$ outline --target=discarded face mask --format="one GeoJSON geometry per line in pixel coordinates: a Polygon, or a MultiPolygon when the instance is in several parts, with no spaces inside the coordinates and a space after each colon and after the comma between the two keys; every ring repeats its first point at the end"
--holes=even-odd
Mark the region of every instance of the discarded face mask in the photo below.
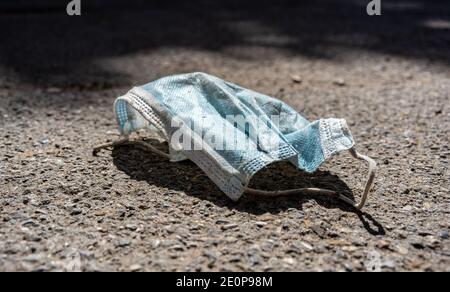
{"type": "Polygon", "coordinates": [[[165,153],[146,143],[146,148],[163,156],[174,162],[189,159],[202,169],[211,180],[231,199],[238,200],[244,193],[271,196],[301,193],[334,195],[359,209],[364,206],[375,177],[376,163],[370,158],[357,152],[354,147],[354,141],[345,121],[341,119],[322,119],[310,122],[286,104],[276,99],[241,87],[204,73],[190,73],[165,77],[140,87],[136,87],[123,96],[118,98],[115,104],[115,113],[120,131],[124,138],[116,142],[99,146],[94,149],[94,154],[105,148],[119,145],[127,142],[132,132],[146,128],[162,139],[168,142],[170,153],[165,153]],[[360,203],[356,203],[349,198],[330,190],[311,188],[275,191],[275,192],[252,189],[248,187],[250,180],[254,174],[271,163],[285,159],[306,172],[314,172],[323,161],[344,150],[349,150],[353,157],[367,161],[369,165],[369,175],[360,203]]]}

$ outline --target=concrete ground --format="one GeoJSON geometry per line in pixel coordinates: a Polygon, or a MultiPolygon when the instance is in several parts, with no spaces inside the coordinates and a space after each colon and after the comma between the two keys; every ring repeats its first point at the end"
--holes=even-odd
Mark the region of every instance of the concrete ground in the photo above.
{"type": "MultiPolygon", "coordinates": [[[[0,271],[50,271],[71,270],[94,271],[365,271],[372,268],[390,271],[450,271],[449,207],[450,107],[450,9],[446,0],[382,1],[383,16],[368,17],[366,13],[367,0],[263,1],[174,1],[169,5],[164,1],[83,1],[82,16],[70,17],[65,14],[65,2],[46,0],[33,5],[27,1],[2,1],[0,9],[0,271]],[[360,150],[379,162],[379,173],[368,206],[361,213],[332,198],[300,196],[269,199],[247,197],[232,203],[192,162],[169,163],[134,146],[119,147],[93,158],[92,149],[95,145],[118,138],[112,107],[115,98],[133,87],[166,75],[193,71],[203,71],[285,101],[311,120],[326,117],[346,118],[360,150]]],[[[308,186],[331,188],[359,197],[365,177],[365,167],[344,153],[323,164],[317,173],[309,176],[286,163],[273,164],[254,178],[251,186],[271,190],[308,186]]]]}

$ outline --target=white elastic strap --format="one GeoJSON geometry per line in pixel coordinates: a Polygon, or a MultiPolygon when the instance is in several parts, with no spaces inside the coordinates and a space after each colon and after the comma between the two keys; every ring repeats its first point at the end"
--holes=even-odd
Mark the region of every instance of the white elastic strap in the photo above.
{"type": "Polygon", "coordinates": [[[102,144],[93,148],[93,155],[96,156],[100,151],[104,149],[113,148],[124,144],[128,142],[129,140],[127,136],[116,141],[102,144]]]}
{"type": "Polygon", "coordinates": [[[139,139],[137,140],[131,140],[127,137],[124,137],[114,142],[106,143],[98,146],[93,149],[93,155],[96,156],[101,150],[105,149],[112,148],[124,145],[132,145],[136,146],[145,151],[154,153],[159,155],[165,158],[170,159],[170,155],[154,147],[150,144],[143,141],[139,139]]]}
{"type": "Polygon", "coordinates": [[[359,204],[348,198],[341,195],[340,194],[340,199],[341,199],[348,202],[348,203],[352,204],[358,209],[362,209],[366,202],[368,198],[369,193],[372,187],[375,177],[377,169],[377,165],[375,161],[371,158],[365,155],[363,155],[357,152],[356,149],[352,148],[349,151],[354,158],[367,161],[369,165],[368,176],[366,182],[365,188],[361,199],[359,204]]]}
{"type": "Polygon", "coordinates": [[[369,164],[369,172],[367,180],[363,194],[360,203],[357,203],[351,199],[341,194],[338,194],[334,191],[326,189],[310,188],[304,188],[294,189],[279,191],[268,191],[258,190],[250,188],[245,189],[246,193],[254,195],[271,196],[286,196],[301,193],[311,195],[325,195],[336,196],[343,201],[353,206],[358,209],[362,209],[367,201],[370,190],[373,184],[376,172],[377,166],[376,162],[368,156],[363,155],[359,153],[352,147],[349,151],[354,158],[367,161],[369,164]]]}

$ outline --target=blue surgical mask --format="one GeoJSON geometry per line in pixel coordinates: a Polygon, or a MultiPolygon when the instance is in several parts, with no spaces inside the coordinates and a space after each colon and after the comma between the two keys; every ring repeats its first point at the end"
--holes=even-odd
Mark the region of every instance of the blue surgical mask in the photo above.
{"type": "Polygon", "coordinates": [[[370,169],[369,176],[361,203],[357,204],[345,196],[337,195],[342,199],[360,208],[364,205],[374,179],[376,163],[371,159],[355,151],[355,143],[345,120],[332,118],[310,122],[289,106],[281,101],[225,81],[204,73],[191,73],[187,74],[169,76],[133,89],[123,96],[118,98],[115,104],[115,112],[121,134],[125,137],[119,144],[127,140],[130,133],[145,128],[169,143],[170,154],[165,154],[148,145],[149,148],[167,157],[173,162],[188,159],[198,165],[213,182],[232,200],[238,200],[245,192],[264,195],[279,195],[302,192],[329,194],[336,194],[332,191],[309,188],[305,189],[270,192],[250,189],[248,185],[253,175],[271,163],[285,160],[290,162],[300,169],[309,172],[314,172],[323,162],[341,151],[348,150],[356,158],[368,161],[370,169]]]}

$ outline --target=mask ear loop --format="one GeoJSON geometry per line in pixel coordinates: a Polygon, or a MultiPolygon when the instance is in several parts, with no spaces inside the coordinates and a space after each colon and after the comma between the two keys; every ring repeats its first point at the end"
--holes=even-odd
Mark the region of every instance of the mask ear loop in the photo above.
{"type": "Polygon", "coordinates": [[[377,163],[371,158],[365,155],[363,155],[357,152],[355,148],[351,148],[349,151],[350,153],[354,158],[368,162],[368,176],[366,182],[366,183],[363,194],[359,203],[357,203],[349,198],[342,195],[338,195],[340,199],[347,202],[347,203],[352,204],[355,208],[360,209],[362,209],[367,201],[369,193],[373,185],[377,169],[377,163]]]}
{"type": "Polygon", "coordinates": [[[129,137],[125,137],[113,142],[103,144],[93,148],[93,155],[96,156],[101,150],[108,149],[125,145],[133,145],[145,151],[154,153],[159,155],[167,159],[170,159],[170,155],[154,147],[149,143],[142,141],[140,137],[136,140],[132,140],[131,141],[129,137]]]}
{"type": "MultiPolygon", "coordinates": [[[[353,206],[359,210],[362,209],[367,201],[369,193],[373,184],[377,168],[376,162],[370,157],[360,154],[353,147],[349,151],[354,158],[367,161],[369,165],[368,177],[362,197],[359,203],[357,203],[353,200],[341,194],[338,194],[334,191],[326,189],[314,188],[302,188],[286,190],[268,191],[260,190],[247,187],[245,189],[246,194],[270,197],[283,196],[287,196],[302,193],[312,195],[323,195],[336,196],[343,201],[353,206]]],[[[139,139],[134,141],[130,141],[129,137],[125,137],[114,142],[106,143],[98,146],[93,149],[93,155],[96,156],[101,150],[120,146],[128,144],[136,145],[143,150],[157,154],[167,159],[170,159],[170,155],[139,139]]]]}
{"type": "Polygon", "coordinates": [[[351,155],[355,158],[360,160],[364,160],[368,162],[369,166],[368,176],[363,194],[361,199],[359,203],[357,203],[353,200],[341,194],[338,194],[334,191],[325,189],[313,188],[304,188],[294,189],[279,191],[266,191],[253,189],[248,187],[245,189],[246,193],[254,195],[268,196],[272,197],[277,196],[284,196],[296,194],[301,193],[312,195],[326,195],[335,196],[337,195],[339,199],[353,206],[359,210],[361,210],[364,206],[367,201],[369,193],[373,184],[377,168],[376,162],[371,158],[367,156],[363,155],[359,153],[352,147],[349,151],[351,155]]]}

